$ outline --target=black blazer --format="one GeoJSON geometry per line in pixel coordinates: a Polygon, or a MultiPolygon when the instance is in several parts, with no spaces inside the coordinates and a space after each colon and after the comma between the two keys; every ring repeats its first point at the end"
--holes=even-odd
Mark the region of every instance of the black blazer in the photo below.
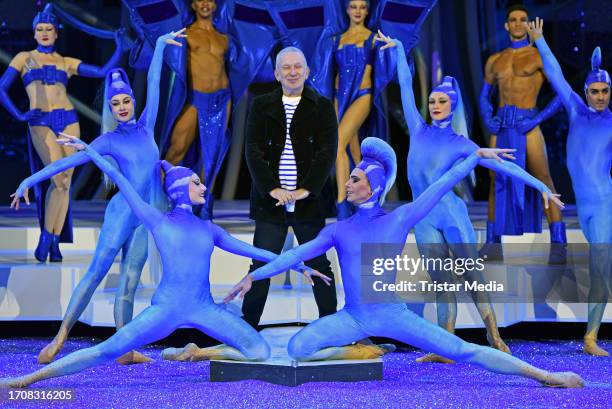
{"type": "MultiPolygon", "coordinates": [[[[290,134],[297,167],[297,188],[303,188],[311,192],[308,198],[296,202],[295,215],[296,220],[318,220],[335,215],[335,201],[330,179],[330,172],[335,162],[338,140],[338,125],[334,107],[330,101],[306,86],[291,123],[290,134]]],[[[268,192],[280,187],[278,172],[280,158],[285,144],[286,124],[285,112],[282,102],[282,89],[279,88],[273,92],[256,97],[253,101],[248,117],[245,135],[245,151],[247,163],[252,179],[250,202],[250,218],[257,220],[276,221],[284,221],[286,216],[284,207],[274,205],[277,201],[270,196],[268,192]]]]}

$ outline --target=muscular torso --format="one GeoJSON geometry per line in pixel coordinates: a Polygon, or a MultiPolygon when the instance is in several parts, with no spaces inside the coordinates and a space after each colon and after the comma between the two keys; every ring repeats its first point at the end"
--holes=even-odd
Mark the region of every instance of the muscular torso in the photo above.
{"type": "MultiPolygon", "coordinates": [[[[338,49],[341,49],[345,46],[351,46],[364,47],[366,42],[371,34],[371,30],[365,29],[364,30],[354,31],[347,31],[343,33],[339,41],[338,49]]],[[[368,64],[365,68],[359,89],[372,88],[372,80],[371,76],[372,66],[368,64]]],[[[338,77],[341,73],[337,73],[335,87],[338,88],[338,77]]]]}
{"type": "MultiPolygon", "coordinates": [[[[44,84],[40,81],[34,81],[27,85],[25,89],[30,101],[30,109],[40,109],[46,112],[56,109],[73,109],[73,106],[68,97],[65,85],[59,82],[52,84],[44,84]]],[[[11,65],[19,71],[22,78],[29,70],[41,68],[45,65],[54,65],[56,69],[66,72],[69,78],[76,73],[76,70],[80,61],[76,59],[67,57],[63,57],[57,53],[48,54],[40,53],[36,50],[32,51],[19,53],[14,59],[11,65]]]]}
{"type": "Polygon", "coordinates": [[[512,105],[522,109],[528,109],[536,107],[537,97],[545,78],[541,58],[536,48],[530,46],[517,49],[508,48],[490,57],[487,63],[489,72],[486,73],[488,82],[497,83],[499,90],[499,106],[512,105]]]}
{"type": "Polygon", "coordinates": [[[211,93],[228,87],[229,81],[225,69],[225,55],[228,49],[228,38],[213,29],[204,29],[199,27],[198,24],[193,24],[186,29],[188,48],[188,76],[191,82],[191,86],[194,90],[205,93],[211,93]]]}

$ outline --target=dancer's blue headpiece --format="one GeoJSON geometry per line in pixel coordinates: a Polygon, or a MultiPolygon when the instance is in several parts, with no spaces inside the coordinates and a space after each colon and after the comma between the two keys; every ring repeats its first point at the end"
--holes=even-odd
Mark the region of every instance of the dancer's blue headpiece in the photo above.
{"type": "Polygon", "coordinates": [[[451,101],[451,112],[448,117],[440,121],[434,120],[433,125],[444,128],[451,124],[454,132],[465,137],[468,137],[467,124],[464,106],[462,100],[460,88],[455,78],[451,76],[445,76],[440,84],[435,87],[431,93],[438,92],[446,93],[451,101]]]}
{"type": "Polygon", "coordinates": [[[127,94],[131,96],[135,104],[135,99],[133,93],[128,77],[124,70],[120,68],[116,68],[111,70],[107,73],[106,80],[106,97],[108,102],[110,102],[111,98],[119,94],[127,94]]]}
{"type": "Polygon", "coordinates": [[[53,11],[53,6],[51,3],[47,3],[43,10],[41,12],[37,13],[32,22],[32,28],[35,32],[37,24],[43,23],[52,24],[57,31],[59,25],[58,20],[53,11]]]}
{"type": "Polygon", "coordinates": [[[192,203],[189,197],[189,184],[194,173],[191,169],[180,166],[174,166],[170,163],[164,160],[161,161],[161,166],[165,174],[164,188],[168,196],[172,201],[175,207],[187,207],[191,208],[192,203]]]}
{"type": "Polygon", "coordinates": [[[356,167],[360,169],[366,174],[372,191],[372,196],[365,202],[359,205],[361,207],[371,208],[376,204],[382,206],[386,196],[395,181],[397,166],[396,156],[394,151],[389,144],[379,138],[373,137],[366,137],[361,144],[362,160],[356,167]]]}
{"type": "Polygon", "coordinates": [[[606,83],[611,87],[611,79],[609,74],[607,71],[600,69],[602,59],[600,46],[599,46],[594,49],[592,54],[591,61],[591,70],[587,76],[584,87],[585,92],[589,85],[596,82],[601,82],[606,83]]]}

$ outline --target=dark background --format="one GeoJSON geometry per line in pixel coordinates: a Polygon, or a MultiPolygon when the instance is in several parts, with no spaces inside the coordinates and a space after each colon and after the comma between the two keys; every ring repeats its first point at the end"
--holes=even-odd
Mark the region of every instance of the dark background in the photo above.
{"type": "MultiPolygon", "coordinates": [[[[508,46],[509,40],[503,28],[506,7],[517,2],[501,0],[440,0],[423,26],[418,47],[429,71],[432,52],[436,51],[440,53],[444,75],[454,75],[461,85],[464,101],[467,108],[472,139],[482,146],[486,146],[488,137],[482,126],[477,108],[477,98],[482,82],[483,67],[488,56],[508,46]]],[[[603,68],[612,68],[612,0],[554,1],[533,0],[523,2],[529,9],[531,18],[538,16],[545,19],[545,38],[562,66],[566,78],[580,95],[587,71],[590,67],[590,56],[594,46],[601,45],[603,56],[603,68]]],[[[45,2],[28,0],[0,0],[0,71],[4,71],[10,59],[18,52],[35,48],[31,26],[32,19],[45,2]]],[[[5,204],[9,203],[8,196],[29,173],[26,146],[27,126],[14,120],[0,107],[0,170],[3,176],[0,186],[0,198],[6,198],[5,204]]],[[[547,145],[551,173],[557,189],[567,204],[574,201],[565,161],[565,142],[568,126],[567,116],[562,111],[542,126],[547,145]]],[[[389,110],[390,142],[397,152],[398,166],[397,192],[390,199],[409,200],[411,196],[406,177],[406,161],[408,141],[402,114],[398,86],[392,83],[387,92],[389,110]]],[[[65,25],[60,31],[56,47],[60,54],[78,58],[90,64],[102,65],[114,51],[114,42],[110,40],[99,40],[65,25]]],[[[76,0],[69,3],[98,18],[100,27],[112,29],[128,25],[127,13],[119,0],[76,0]]],[[[102,106],[103,82],[99,80],[75,77],[70,80],[69,94],[99,113],[102,106]]],[[[73,198],[82,199],[109,197],[100,187],[101,176],[93,166],[85,166],[75,174],[72,192],[73,198]]],[[[239,181],[231,196],[236,199],[248,199],[250,180],[246,166],[242,158],[239,181]]],[[[82,138],[89,142],[99,134],[99,124],[79,113],[82,138]]],[[[485,169],[476,169],[477,183],[474,193],[475,200],[486,200],[488,192],[488,175],[485,169]]],[[[29,105],[21,81],[16,81],[9,93],[21,111],[25,111],[29,105]]],[[[146,91],[145,72],[128,69],[138,100],[146,91]]],[[[553,96],[552,90],[546,84],[540,94],[538,106],[543,107],[553,96]]],[[[251,87],[250,96],[271,90],[276,84],[258,84],[251,87]]],[[[217,197],[223,195],[223,169],[214,190],[217,197]]],[[[418,102],[420,90],[415,86],[418,102]]],[[[126,56],[121,65],[127,67],[126,56]]]]}

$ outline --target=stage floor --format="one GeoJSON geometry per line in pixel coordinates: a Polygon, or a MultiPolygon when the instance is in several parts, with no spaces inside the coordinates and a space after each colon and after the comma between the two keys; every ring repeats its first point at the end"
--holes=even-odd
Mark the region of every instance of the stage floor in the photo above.
{"type": "MultiPolygon", "coordinates": [[[[206,362],[192,363],[167,362],[160,359],[161,347],[148,346],[142,351],[156,361],[143,365],[125,366],[109,363],[72,375],[41,382],[29,388],[70,389],[74,392],[74,403],[65,407],[94,408],[328,408],[520,408],[609,408],[612,400],[612,359],[587,356],[580,351],[580,341],[549,341],[543,342],[511,340],[509,345],[514,355],[547,370],[576,372],[586,380],[584,389],[557,389],[545,388],[528,379],[493,374],[472,365],[419,364],[414,361],[423,352],[407,349],[384,356],[383,380],[351,383],[309,383],[294,387],[279,386],[259,381],[245,381],[229,383],[212,383],[208,381],[210,364],[206,362]]],[[[1,339],[0,344],[0,377],[22,375],[40,368],[36,363],[36,354],[47,342],[40,339],[1,339]]],[[[58,402],[54,404],[10,403],[0,401],[0,407],[23,408],[65,406],[58,402]]],[[[64,349],[65,353],[93,345],[92,340],[70,339],[64,349]]],[[[612,341],[603,341],[601,345],[612,351],[612,341]]]]}

